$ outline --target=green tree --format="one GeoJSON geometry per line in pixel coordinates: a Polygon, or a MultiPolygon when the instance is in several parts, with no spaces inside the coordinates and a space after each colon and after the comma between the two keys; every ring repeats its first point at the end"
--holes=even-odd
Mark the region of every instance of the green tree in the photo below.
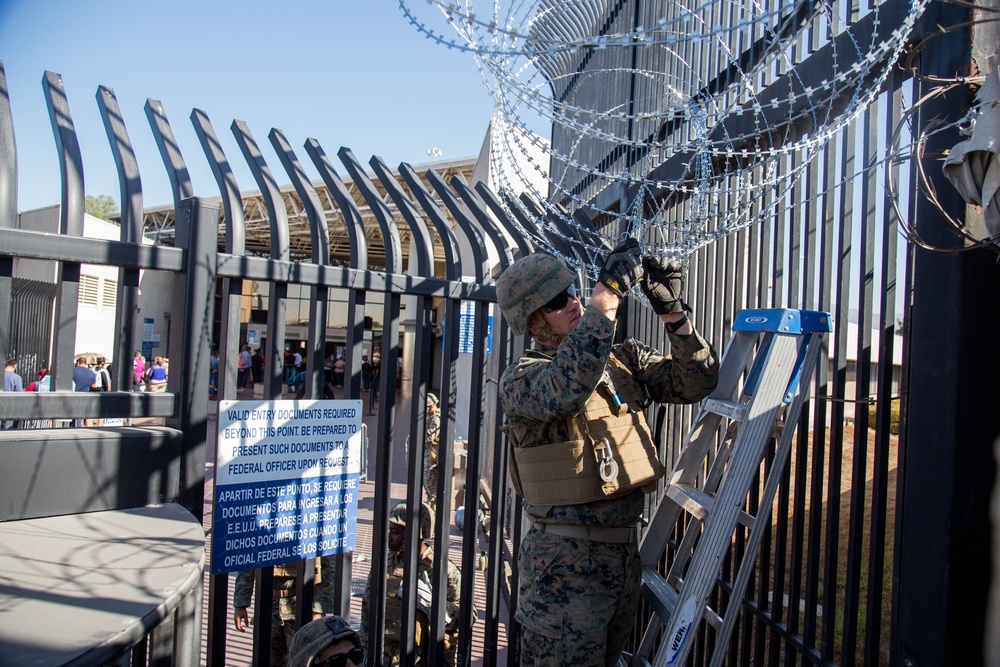
{"type": "Polygon", "coordinates": [[[110,220],[111,216],[119,213],[119,208],[117,202],[112,196],[106,195],[101,195],[97,196],[85,196],[85,212],[92,216],[106,220],[110,220]]]}

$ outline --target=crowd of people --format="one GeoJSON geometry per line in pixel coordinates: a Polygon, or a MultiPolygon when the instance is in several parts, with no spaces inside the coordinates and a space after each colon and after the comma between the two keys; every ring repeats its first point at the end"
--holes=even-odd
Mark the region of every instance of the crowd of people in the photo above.
{"type": "MultiPolygon", "coordinates": [[[[72,390],[76,392],[105,392],[115,390],[111,372],[111,365],[105,357],[93,355],[82,355],[76,358],[72,373],[72,390]]],[[[133,356],[133,370],[131,386],[120,390],[159,392],[166,391],[169,362],[166,357],[156,356],[149,363],[138,349],[133,356]]],[[[3,392],[46,392],[55,390],[49,368],[44,364],[36,371],[33,379],[26,386],[18,370],[18,359],[10,358],[5,361],[3,392]]],[[[40,427],[47,422],[34,420],[25,422],[14,420],[8,420],[1,423],[0,428],[7,429],[40,427]]],[[[72,423],[77,426],[99,425],[101,420],[89,419],[76,419],[72,423]]]]}

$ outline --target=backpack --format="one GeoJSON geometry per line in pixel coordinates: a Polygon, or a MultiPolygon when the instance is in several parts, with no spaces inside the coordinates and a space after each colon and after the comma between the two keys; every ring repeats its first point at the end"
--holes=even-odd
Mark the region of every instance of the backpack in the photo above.
{"type": "Polygon", "coordinates": [[[97,374],[98,384],[97,391],[110,391],[110,374],[106,368],[102,368],[96,372],[97,374]]]}

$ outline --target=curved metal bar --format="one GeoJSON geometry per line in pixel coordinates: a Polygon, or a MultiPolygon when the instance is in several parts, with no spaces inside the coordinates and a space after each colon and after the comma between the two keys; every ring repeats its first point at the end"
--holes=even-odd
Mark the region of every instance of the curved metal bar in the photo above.
{"type": "Polygon", "coordinates": [[[526,256],[535,250],[530,238],[523,235],[521,230],[516,227],[512,222],[500,199],[485,183],[480,181],[476,184],[475,189],[481,198],[494,214],[499,222],[503,224],[508,236],[513,239],[521,256],[526,256]]]}
{"type": "Polygon", "coordinates": [[[121,208],[121,240],[129,242],[142,241],[143,203],[140,173],[135,155],[114,90],[103,86],[99,86],[96,96],[98,106],[116,165],[120,186],[121,208]]]}
{"type": "Polygon", "coordinates": [[[468,211],[455,194],[447,185],[439,174],[432,170],[428,170],[424,175],[447,208],[464,234],[471,249],[475,263],[475,278],[477,282],[484,283],[489,272],[489,258],[484,239],[477,226],[469,216],[468,211]]]}
{"type": "Polygon", "coordinates": [[[199,109],[193,109],[190,118],[207,159],[220,191],[225,217],[225,249],[228,254],[245,255],[245,218],[240,191],[234,174],[222,148],[221,144],[206,113],[199,109]]]}
{"type": "MultiPolygon", "coordinates": [[[[546,240],[560,253],[571,258],[576,256],[573,247],[555,230],[548,226],[541,224],[529,215],[522,205],[507,196],[508,209],[516,220],[520,223],[523,228],[535,234],[540,239],[546,240]]],[[[544,213],[538,212],[538,218],[544,218],[544,213]]]]}
{"type": "MultiPolygon", "coordinates": [[[[601,255],[601,250],[612,250],[611,245],[596,232],[589,217],[584,209],[577,209],[572,214],[563,206],[555,202],[543,201],[538,203],[543,209],[555,211],[554,215],[563,220],[573,218],[576,222],[575,226],[565,222],[565,226],[574,228],[584,244],[589,246],[594,250],[589,254],[596,257],[601,255]]],[[[531,196],[522,193],[521,199],[531,196]]]]}
{"type": "MultiPolygon", "coordinates": [[[[571,251],[583,247],[578,243],[573,244],[572,249],[567,250],[568,244],[558,242],[552,243],[569,257],[576,255],[581,261],[581,265],[589,266],[593,264],[593,260],[583,258],[578,251],[575,253],[571,251]]],[[[520,199],[522,204],[531,210],[531,214],[537,219],[546,218],[545,212],[533,198],[524,198],[523,195],[520,199]]],[[[522,221],[522,224],[531,224],[531,220],[525,217],[523,211],[516,201],[511,201],[509,197],[505,197],[508,202],[508,208],[513,212],[515,217],[522,221]]],[[[578,266],[575,271],[577,275],[578,285],[583,286],[587,284],[586,279],[587,277],[583,271],[582,267],[578,266]]],[[[554,237],[550,234],[550,240],[554,237]]],[[[559,239],[558,234],[554,238],[559,239]]]]}
{"type": "Polygon", "coordinates": [[[371,156],[369,164],[404,218],[411,230],[416,247],[417,269],[417,275],[424,277],[432,277],[434,273],[433,242],[427,227],[412,201],[406,196],[392,172],[378,156],[371,156]]]}
{"type": "MultiPolygon", "coordinates": [[[[258,186],[268,211],[270,227],[271,260],[288,261],[290,256],[290,242],[286,210],[278,187],[245,121],[233,120],[231,130],[258,186]]],[[[288,282],[283,280],[272,280],[269,285],[269,303],[267,325],[267,335],[268,345],[265,350],[265,373],[263,395],[264,400],[276,400],[282,397],[283,346],[286,330],[288,282]]],[[[255,611],[257,630],[254,636],[254,655],[269,655],[270,647],[273,569],[269,567],[255,571],[255,611]]]]}
{"type": "Polygon", "coordinates": [[[189,174],[170,125],[167,119],[161,102],[148,97],[144,109],[169,178],[174,202],[175,210],[179,207],[182,200],[195,196],[189,174]]]}
{"type": "Polygon", "coordinates": [[[508,239],[490,214],[482,200],[460,175],[456,175],[451,180],[452,186],[478,221],[481,227],[487,234],[493,243],[498,253],[501,269],[505,269],[514,261],[514,254],[508,239]]]}
{"type": "MultiPolygon", "coordinates": [[[[0,59],[0,229],[15,229],[17,222],[17,175],[16,148],[12,117],[3,61],[0,59]]],[[[13,256],[1,256],[0,261],[0,349],[6,354],[16,351],[10,349],[8,336],[11,315],[13,275],[13,256]]]]}
{"type": "Polygon", "coordinates": [[[387,206],[378,193],[361,164],[348,147],[342,147],[338,152],[341,161],[352,177],[354,184],[361,192],[376,218],[382,232],[385,251],[385,269],[387,273],[403,273],[401,245],[397,228],[392,215],[387,206]]]}
{"type": "MultiPolygon", "coordinates": [[[[313,263],[324,266],[330,263],[330,237],[322,205],[317,194],[283,132],[273,127],[268,136],[306,211],[311,233],[311,256],[313,263]]],[[[323,399],[324,375],[324,364],[326,356],[326,336],[329,306],[329,289],[324,286],[311,286],[310,317],[307,327],[308,354],[306,362],[306,398],[323,399]]],[[[354,361],[349,356],[346,361],[345,373],[352,373],[354,361]]],[[[311,599],[302,601],[306,609],[312,610],[311,599]]],[[[311,587],[306,594],[307,599],[312,597],[311,587]]]]}
{"type": "MultiPolygon", "coordinates": [[[[61,76],[47,70],[43,77],[43,88],[60,164],[61,182],[60,233],[69,236],[82,237],[84,213],[84,181],[82,159],[78,140],[61,76]]],[[[53,375],[52,386],[53,390],[71,390],[73,386],[71,378],[75,343],[80,274],[80,264],[75,262],[59,262],[57,268],[56,321],[60,323],[53,331],[53,358],[49,369],[53,375]]]]}
{"type": "Polygon", "coordinates": [[[344,218],[350,245],[351,267],[360,270],[368,270],[368,258],[367,241],[364,228],[363,219],[351,195],[317,140],[310,138],[305,141],[305,149],[319,172],[322,179],[336,201],[344,218]]]}
{"type": "Polygon", "coordinates": [[[529,212],[537,219],[545,219],[548,224],[547,230],[551,240],[553,230],[556,236],[565,240],[571,251],[570,255],[574,257],[579,261],[588,265],[592,264],[592,259],[585,250],[581,237],[576,230],[565,223],[560,216],[556,215],[545,207],[529,194],[523,192],[518,198],[529,212]]]}
{"type": "MultiPolygon", "coordinates": [[[[368,264],[367,242],[362,217],[351,195],[317,140],[310,138],[303,145],[343,215],[350,246],[351,266],[360,270],[367,270],[368,264]]],[[[361,397],[360,359],[363,351],[364,327],[367,293],[365,289],[349,289],[348,294],[348,304],[346,316],[346,358],[345,375],[347,379],[344,397],[361,397]]],[[[335,611],[345,616],[349,613],[353,564],[349,553],[337,555],[337,580],[335,584],[335,611]]]]}
{"type": "Polygon", "coordinates": [[[43,87],[59,159],[62,184],[60,222],[60,232],[68,235],[83,236],[84,197],[84,178],[81,152],[61,75],[46,70],[43,80],[43,87]]]}
{"type": "MultiPolygon", "coordinates": [[[[121,211],[120,240],[124,242],[141,243],[143,222],[142,187],[137,161],[114,90],[99,85],[96,98],[116,165],[120,185],[121,211]]],[[[122,390],[131,390],[134,380],[132,367],[126,362],[130,358],[133,341],[138,340],[134,315],[138,310],[139,285],[140,275],[138,269],[121,267],[118,271],[119,295],[116,305],[116,321],[114,346],[115,362],[112,367],[115,378],[114,386],[122,390]]]]}
{"type": "MultiPolygon", "coordinates": [[[[225,218],[225,249],[228,254],[242,257],[245,253],[245,220],[240,191],[233,172],[212,124],[204,111],[194,108],[189,116],[219,189],[225,218]]],[[[217,399],[236,400],[238,372],[232,346],[238,348],[240,329],[240,311],[244,281],[238,278],[224,278],[223,283],[223,294],[220,310],[220,360],[216,378],[217,399]]],[[[220,667],[226,663],[226,628],[228,624],[228,575],[211,575],[209,582],[209,596],[207,661],[208,667],[220,667]]]]}
{"type": "Polygon", "coordinates": [[[283,132],[273,127],[268,136],[282,164],[302,202],[310,224],[311,236],[311,257],[314,264],[327,265],[330,261],[330,238],[326,218],[323,214],[323,207],[316,192],[283,132]]]}
{"type": "Polygon", "coordinates": [[[263,156],[246,123],[240,120],[234,120],[231,126],[231,130],[251,171],[264,199],[269,216],[271,241],[271,258],[288,262],[290,255],[290,245],[287,216],[280,190],[263,156]]]}
{"type": "MultiPolygon", "coordinates": [[[[260,190],[269,214],[271,251],[271,260],[289,261],[290,252],[287,216],[280,191],[245,121],[233,120],[231,130],[260,190]]],[[[282,376],[283,364],[282,349],[285,338],[288,283],[283,280],[274,280],[270,283],[269,306],[267,330],[269,344],[265,352],[265,365],[264,398],[269,400],[281,398],[282,393],[282,376]]],[[[266,616],[268,606],[263,609],[266,616]]]]}
{"type": "Polygon", "coordinates": [[[444,214],[437,205],[432,196],[426,189],[418,175],[408,163],[402,162],[399,166],[398,171],[424,211],[430,219],[436,230],[441,240],[446,260],[446,278],[452,281],[459,280],[462,274],[461,267],[461,257],[456,237],[444,214]]]}
{"type": "MultiPolygon", "coordinates": [[[[17,170],[15,137],[8,90],[3,63],[0,59],[0,228],[12,229],[16,227],[17,211],[17,170]]],[[[6,345],[2,349],[7,350],[6,345]]]]}

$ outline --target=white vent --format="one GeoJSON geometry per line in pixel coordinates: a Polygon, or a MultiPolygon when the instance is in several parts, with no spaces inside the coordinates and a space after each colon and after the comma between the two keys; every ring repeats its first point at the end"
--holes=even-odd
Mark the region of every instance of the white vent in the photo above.
{"type": "Polygon", "coordinates": [[[80,275],[79,292],[78,302],[81,304],[98,306],[99,280],[97,276],[84,275],[80,275]]]}
{"type": "Polygon", "coordinates": [[[105,278],[104,281],[104,287],[102,295],[102,307],[114,309],[116,307],[117,293],[117,280],[105,278]]]}

